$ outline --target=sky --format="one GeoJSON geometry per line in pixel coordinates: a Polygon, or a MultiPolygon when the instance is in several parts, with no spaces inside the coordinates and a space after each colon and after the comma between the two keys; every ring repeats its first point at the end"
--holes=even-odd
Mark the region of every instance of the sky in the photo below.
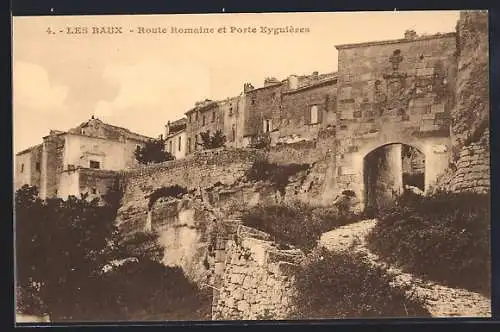
{"type": "Polygon", "coordinates": [[[454,31],[459,15],[459,11],[439,11],[397,12],[235,14],[157,15],[13,17],[13,139],[15,152],[40,143],[51,129],[67,130],[87,120],[93,115],[107,123],[125,127],[135,132],[154,137],[163,133],[166,122],[181,118],[197,101],[207,99],[217,100],[239,95],[247,81],[257,87],[263,86],[265,76],[284,79],[291,74],[301,75],[315,72],[325,73],[337,71],[337,52],[335,45],[402,38],[405,30],[412,29],[419,34],[445,33],[454,31]],[[273,34],[261,33],[260,26],[305,28],[309,32],[273,34]],[[213,28],[215,33],[189,34],[171,34],[170,28],[213,28]],[[91,27],[122,27],[123,34],[93,34],[91,27]],[[242,29],[256,27],[257,33],[232,32],[218,33],[218,29],[225,26],[242,29]],[[159,34],[137,34],[138,28],[165,28],[170,32],[159,34]],[[88,34],[67,34],[64,29],[75,31],[75,27],[87,27],[88,34]]]}

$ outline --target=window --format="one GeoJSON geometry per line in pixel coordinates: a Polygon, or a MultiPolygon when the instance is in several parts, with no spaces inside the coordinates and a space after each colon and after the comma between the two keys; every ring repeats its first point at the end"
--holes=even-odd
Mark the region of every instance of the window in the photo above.
{"type": "Polygon", "coordinates": [[[195,116],[195,121],[198,121],[198,114],[196,111],[195,116]]]}
{"type": "Polygon", "coordinates": [[[172,141],[169,141],[169,152],[172,153],[173,152],[172,147],[172,141]]]}
{"type": "Polygon", "coordinates": [[[187,149],[189,154],[191,151],[191,138],[188,138],[187,145],[187,149]]]}
{"type": "Polygon", "coordinates": [[[97,193],[97,192],[96,188],[91,188],[91,194],[96,195],[97,193]]]}
{"type": "Polygon", "coordinates": [[[230,116],[233,115],[233,109],[231,106],[229,109],[229,114],[230,116]]]}
{"type": "Polygon", "coordinates": [[[189,114],[188,121],[190,124],[192,119],[192,114],[189,114]]]}
{"type": "Polygon", "coordinates": [[[214,110],[212,113],[212,122],[215,122],[216,118],[216,113],[214,110]]]}
{"type": "Polygon", "coordinates": [[[194,146],[194,150],[197,150],[198,146],[198,135],[195,135],[194,138],[195,138],[194,142],[195,140],[194,146]]]}
{"type": "Polygon", "coordinates": [[[205,115],[203,115],[202,120],[202,126],[205,126],[206,122],[206,119],[205,115]]]}
{"type": "Polygon", "coordinates": [[[272,130],[271,121],[272,120],[265,119],[263,124],[264,128],[263,129],[264,133],[270,132],[272,130]]]}
{"type": "Polygon", "coordinates": [[[40,162],[37,162],[36,165],[36,171],[40,171],[40,162]]]}
{"type": "Polygon", "coordinates": [[[100,162],[96,161],[90,160],[90,168],[95,169],[99,169],[100,167],[100,162]]]}
{"type": "Polygon", "coordinates": [[[178,151],[181,151],[181,137],[179,137],[178,140],[178,151]]]}
{"type": "Polygon", "coordinates": [[[310,112],[310,122],[311,124],[315,124],[319,122],[318,119],[318,107],[319,106],[315,105],[311,107],[310,112]]]}
{"type": "Polygon", "coordinates": [[[235,125],[233,123],[232,128],[232,141],[235,141],[236,135],[235,125]]]}

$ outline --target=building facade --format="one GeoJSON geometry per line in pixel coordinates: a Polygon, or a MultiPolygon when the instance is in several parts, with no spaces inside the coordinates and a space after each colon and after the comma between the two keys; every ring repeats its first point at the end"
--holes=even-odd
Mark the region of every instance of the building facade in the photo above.
{"type": "Polygon", "coordinates": [[[457,65],[455,33],[419,36],[413,31],[407,31],[402,39],[335,46],[339,53],[338,67],[336,152],[337,168],[336,184],[339,190],[353,190],[362,202],[368,203],[370,197],[380,197],[390,191],[401,192],[403,184],[402,147],[409,146],[420,151],[424,159],[424,191],[430,190],[439,175],[448,167],[451,143],[450,136],[450,111],[453,107],[457,65]],[[377,154],[378,161],[367,160],[377,154]],[[377,169],[372,169],[377,162],[381,166],[377,169]]]}
{"type": "MultiPolygon", "coordinates": [[[[208,99],[204,101],[196,103],[194,108],[185,113],[187,121],[186,126],[186,153],[189,154],[203,149],[201,144],[202,142],[201,133],[207,133],[212,136],[218,130],[224,131],[224,115],[219,102],[208,99]]],[[[223,133],[227,136],[227,133],[223,133]]]]}
{"type": "Polygon", "coordinates": [[[188,146],[187,139],[186,128],[187,120],[184,118],[176,121],[171,122],[169,121],[165,127],[165,150],[174,156],[175,159],[183,159],[186,155],[186,151],[188,146]]]}
{"type": "Polygon", "coordinates": [[[137,146],[142,146],[151,138],[134,133],[126,129],[104,123],[100,120],[93,118],[65,132],[53,130],[47,136],[43,137],[43,143],[20,152],[16,155],[15,184],[15,190],[26,184],[37,187],[41,198],[59,197],[66,198],[70,195],[78,196],[87,192],[90,198],[99,197],[105,193],[106,189],[115,179],[116,171],[134,167],[138,165],[134,155],[137,146]]]}

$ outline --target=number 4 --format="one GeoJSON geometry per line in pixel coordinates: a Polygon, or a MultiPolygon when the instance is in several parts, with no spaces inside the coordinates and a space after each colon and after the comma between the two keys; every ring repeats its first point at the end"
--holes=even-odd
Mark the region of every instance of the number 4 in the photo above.
{"type": "Polygon", "coordinates": [[[54,34],[56,33],[52,31],[50,27],[49,27],[46,32],[49,34],[54,34]]]}

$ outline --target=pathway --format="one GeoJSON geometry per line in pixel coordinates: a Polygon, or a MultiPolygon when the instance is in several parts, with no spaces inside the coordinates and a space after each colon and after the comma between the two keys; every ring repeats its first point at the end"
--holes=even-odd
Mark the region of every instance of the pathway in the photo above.
{"type": "Polygon", "coordinates": [[[376,224],[376,219],[370,219],[344,226],[323,234],[319,243],[329,250],[345,250],[352,246],[355,250],[366,253],[367,257],[373,264],[385,266],[391,272],[395,274],[396,283],[410,285],[417,295],[426,298],[428,303],[427,308],[433,317],[491,317],[491,300],[480,294],[463,289],[449,287],[421,279],[392,266],[388,266],[375,254],[365,247],[365,237],[376,224]]]}

